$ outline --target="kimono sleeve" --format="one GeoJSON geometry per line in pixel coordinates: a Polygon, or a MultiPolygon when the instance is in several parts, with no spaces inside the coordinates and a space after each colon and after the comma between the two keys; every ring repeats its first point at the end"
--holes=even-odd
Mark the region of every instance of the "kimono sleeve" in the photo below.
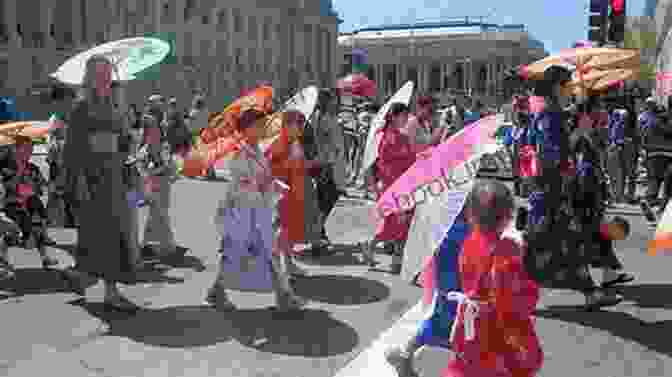
{"type": "Polygon", "coordinates": [[[531,337],[535,336],[530,327],[530,317],[539,299],[539,289],[536,283],[530,279],[523,265],[520,248],[514,241],[506,239],[501,241],[493,268],[494,281],[496,293],[495,298],[495,303],[498,323],[502,325],[506,343],[518,350],[524,350],[531,337]]]}
{"type": "Polygon", "coordinates": [[[400,135],[396,132],[391,132],[388,130],[384,130],[382,136],[379,147],[379,159],[386,161],[391,161],[401,159],[407,159],[411,151],[400,141],[400,135]]]}

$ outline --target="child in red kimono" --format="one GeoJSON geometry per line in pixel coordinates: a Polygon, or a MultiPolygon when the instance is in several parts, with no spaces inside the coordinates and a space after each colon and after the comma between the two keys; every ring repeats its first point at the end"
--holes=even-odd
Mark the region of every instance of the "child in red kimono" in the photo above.
{"type": "Polygon", "coordinates": [[[465,241],[459,260],[460,281],[464,293],[452,292],[447,295],[459,303],[458,314],[451,333],[452,348],[457,355],[443,372],[444,377],[482,376],[513,377],[533,377],[540,370],[543,360],[543,353],[534,329],[534,323],[531,316],[539,298],[539,287],[529,278],[523,266],[521,249],[515,241],[502,237],[504,230],[511,225],[514,203],[512,194],[504,184],[494,181],[481,181],[476,183],[469,199],[467,213],[474,230],[465,241]]]}

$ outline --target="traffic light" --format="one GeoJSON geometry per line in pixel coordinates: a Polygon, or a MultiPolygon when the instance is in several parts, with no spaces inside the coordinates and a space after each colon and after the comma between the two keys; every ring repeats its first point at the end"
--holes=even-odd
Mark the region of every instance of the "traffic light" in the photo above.
{"type": "Polygon", "coordinates": [[[609,0],[590,0],[590,5],[588,40],[596,42],[603,43],[605,39],[605,35],[604,35],[609,5],[609,0]]]}
{"type": "Polygon", "coordinates": [[[609,19],[608,40],[612,42],[619,43],[624,41],[625,28],[626,18],[626,0],[610,0],[610,6],[611,10],[609,15],[609,19]]]}

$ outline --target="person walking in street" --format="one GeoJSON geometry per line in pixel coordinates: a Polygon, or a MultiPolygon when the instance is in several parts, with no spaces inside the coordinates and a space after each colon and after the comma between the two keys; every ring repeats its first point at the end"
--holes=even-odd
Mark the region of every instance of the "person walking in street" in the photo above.
{"type": "Polygon", "coordinates": [[[141,169],[149,199],[149,212],[144,229],[143,250],[143,255],[151,257],[165,257],[177,255],[182,256],[189,250],[177,245],[172,228],[170,217],[170,213],[172,192],[171,187],[178,177],[172,154],[171,144],[164,139],[158,143],[148,145],[148,154],[145,166],[141,169]]]}
{"type": "MultiPolygon", "coordinates": [[[[380,195],[414,164],[418,156],[414,142],[410,136],[402,132],[403,128],[407,126],[409,113],[406,105],[402,103],[395,103],[390,106],[384,127],[377,132],[382,133],[376,165],[376,192],[380,195]]],[[[393,241],[394,251],[391,272],[397,274],[401,273],[403,245],[407,237],[413,213],[400,213],[387,216],[380,220],[373,240],[363,245],[363,255],[365,262],[372,266],[376,264],[374,256],[374,246],[381,241],[393,241]]]]}
{"type": "Polygon", "coordinates": [[[343,131],[337,122],[338,101],[331,90],[323,89],[320,93],[319,105],[316,114],[314,125],[308,125],[313,127],[316,137],[317,159],[325,165],[317,177],[317,191],[320,211],[322,216],[321,227],[321,240],[327,245],[329,241],[326,230],[326,222],[341,195],[345,194],[346,175],[344,138],[343,131]]]}
{"type": "Polygon", "coordinates": [[[28,249],[37,249],[40,256],[43,268],[47,269],[58,264],[56,259],[48,255],[46,247],[55,245],[55,242],[48,237],[47,230],[48,214],[40,198],[48,184],[38,167],[30,161],[34,148],[32,139],[20,136],[15,138],[16,143],[14,158],[6,160],[4,166],[1,166],[2,180],[6,193],[4,210],[10,219],[14,221],[20,228],[23,236],[21,247],[28,249]]]}
{"type": "Polygon", "coordinates": [[[454,355],[443,372],[442,377],[459,377],[492,375],[512,377],[519,376],[534,377],[543,365],[544,354],[537,336],[532,315],[540,296],[539,287],[526,273],[522,257],[524,253],[515,241],[501,236],[513,220],[514,199],[508,188],[501,182],[489,180],[476,182],[467,202],[467,216],[473,228],[468,238],[464,241],[463,250],[459,257],[459,280],[462,291],[449,292],[446,297],[459,303],[457,314],[450,336],[454,355]]]}
{"type": "Polygon", "coordinates": [[[214,283],[207,293],[206,301],[220,310],[234,310],[235,306],[228,297],[226,290],[233,288],[246,290],[270,288],[275,294],[278,310],[297,310],[307,303],[295,294],[290,284],[288,274],[282,262],[284,255],[273,250],[283,246],[286,254],[289,243],[286,232],[282,234],[288,218],[281,219],[283,209],[277,207],[282,185],[274,180],[273,169],[258,145],[258,129],[255,123],[263,118],[263,114],[253,110],[247,110],[242,114],[237,126],[238,140],[238,156],[224,162],[222,168],[227,182],[222,198],[219,202],[215,223],[221,236],[220,253],[221,253],[220,270],[214,283]]]}
{"type": "Polygon", "coordinates": [[[648,221],[656,221],[655,217],[651,216],[651,208],[658,207],[661,214],[664,209],[665,205],[672,195],[672,128],[669,115],[670,109],[667,114],[657,116],[655,121],[650,120],[646,125],[644,147],[646,151],[647,181],[647,188],[646,199],[642,204],[643,209],[648,221]],[[661,187],[664,183],[664,191],[662,199],[659,196],[661,187]]]}
{"type": "Polygon", "coordinates": [[[609,126],[607,154],[607,166],[611,184],[611,196],[614,204],[619,205],[625,203],[625,190],[628,167],[630,158],[631,143],[626,146],[626,124],[629,115],[626,109],[616,108],[610,113],[609,120],[609,126]]]}
{"type": "Polygon", "coordinates": [[[112,96],[112,74],[114,66],[105,56],[93,56],[87,61],[84,82],[84,98],[78,102],[72,112],[64,158],[68,173],[68,193],[77,199],[77,210],[80,221],[74,267],[66,272],[65,276],[76,293],[85,295],[81,277],[86,274],[102,279],[105,285],[104,302],[106,309],[135,312],[139,307],[123,296],[119,290],[118,283],[131,283],[135,282],[136,269],[131,242],[127,229],[131,211],[127,202],[127,190],[123,182],[123,166],[128,156],[119,151],[119,137],[124,127],[123,115],[115,111],[112,96]]]}
{"type": "Polygon", "coordinates": [[[450,332],[457,313],[457,303],[447,299],[446,295],[452,291],[460,291],[458,262],[464,241],[469,235],[471,228],[466,219],[464,209],[458,215],[454,223],[445,235],[437,253],[432,256],[430,261],[421,274],[420,278],[424,293],[425,304],[431,306],[431,316],[420,323],[417,333],[405,344],[400,347],[392,347],[386,353],[387,362],[396,369],[399,376],[404,377],[418,377],[414,369],[414,360],[420,350],[425,346],[432,346],[450,349],[450,332]]]}

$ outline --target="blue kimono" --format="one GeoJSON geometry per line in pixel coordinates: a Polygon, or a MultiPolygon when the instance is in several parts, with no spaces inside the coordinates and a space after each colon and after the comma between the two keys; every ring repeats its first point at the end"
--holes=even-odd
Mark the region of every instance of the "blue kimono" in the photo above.
{"type": "MultiPolygon", "coordinates": [[[[456,220],[454,224],[447,233],[440,246],[439,252],[435,257],[436,266],[435,287],[442,293],[448,293],[452,291],[461,291],[459,281],[458,260],[464,240],[469,236],[470,228],[461,215],[456,220]]],[[[457,312],[457,302],[448,300],[442,295],[435,293],[433,310],[431,316],[423,321],[416,337],[416,344],[450,348],[449,340],[452,324],[457,312]]]]}

